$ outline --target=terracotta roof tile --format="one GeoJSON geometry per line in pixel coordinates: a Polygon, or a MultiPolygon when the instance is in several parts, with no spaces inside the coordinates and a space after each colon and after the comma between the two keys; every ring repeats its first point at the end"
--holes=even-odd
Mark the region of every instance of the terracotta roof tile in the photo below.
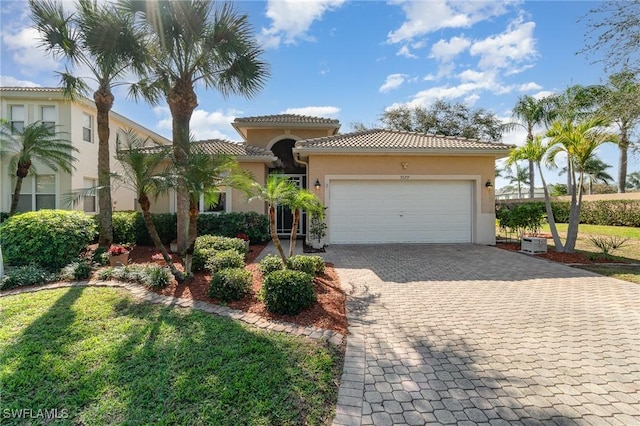
{"type": "MultiPolygon", "coordinates": [[[[193,152],[198,152],[210,154],[222,154],[240,157],[264,157],[273,158],[275,156],[270,150],[258,147],[230,141],[218,139],[211,139],[209,140],[198,141],[191,144],[193,152]]],[[[163,148],[158,146],[141,149],[145,152],[152,152],[163,148]]]]}
{"type": "Polygon", "coordinates": [[[10,87],[2,86],[1,88],[0,86],[0,91],[13,91],[36,92],[57,92],[62,93],[62,89],[61,88],[51,87],[10,87]]]}
{"type": "Polygon", "coordinates": [[[491,143],[473,139],[418,133],[375,129],[370,130],[304,140],[296,142],[296,148],[302,148],[336,150],[344,149],[348,150],[355,149],[378,150],[436,150],[508,150],[513,146],[500,143],[491,143]]]}
{"type": "Polygon", "coordinates": [[[339,121],[335,119],[332,119],[293,114],[279,114],[275,115],[268,115],[248,117],[239,117],[234,120],[235,123],[242,123],[287,124],[325,124],[338,125],[339,121]]]}

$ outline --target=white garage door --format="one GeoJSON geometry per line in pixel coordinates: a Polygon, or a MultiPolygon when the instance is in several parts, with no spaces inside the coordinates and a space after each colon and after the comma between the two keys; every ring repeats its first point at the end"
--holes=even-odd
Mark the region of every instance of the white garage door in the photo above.
{"type": "Polygon", "coordinates": [[[333,180],[330,184],[329,221],[329,231],[330,242],[336,244],[377,243],[471,243],[472,199],[472,183],[468,181],[411,181],[397,180],[337,181],[333,180]]]}

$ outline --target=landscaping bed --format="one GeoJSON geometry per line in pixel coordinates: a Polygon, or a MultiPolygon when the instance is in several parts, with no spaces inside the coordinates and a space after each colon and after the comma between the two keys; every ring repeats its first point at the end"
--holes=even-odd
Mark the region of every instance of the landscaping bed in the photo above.
{"type": "MultiPolygon", "coordinates": [[[[224,303],[212,298],[208,295],[210,275],[207,271],[196,272],[192,281],[186,284],[178,284],[173,278],[168,287],[154,290],[158,294],[219,304],[223,304],[231,308],[257,314],[268,319],[293,323],[304,326],[312,326],[335,331],[347,335],[347,323],[345,307],[345,296],[342,290],[336,273],[331,264],[327,264],[324,274],[313,278],[318,301],[295,316],[279,315],[268,312],[264,303],[257,299],[257,295],[262,282],[262,275],[255,260],[259,255],[266,245],[251,245],[246,257],[246,269],[253,273],[253,284],[251,292],[239,301],[224,303]]],[[[152,246],[135,246],[129,255],[130,263],[142,264],[151,263],[165,265],[164,260],[153,260],[153,256],[159,252],[152,246]]],[[[178,254],[172,254],[172,258],[178,268],[182,269],[182,260],[178,254]]]]}
{"type": "MultiPolygon", "coordinates": [[[[565,264],[591,264],[614,263],[619,262],[616,260],[607,258],[603,256],[593,256],[586,253],[579,252],[567,253],[556,252],[553,247],[548,247],[547,253],[529,254],[533,256],[565,264]]],[[[511,251],[520,252],[520,243],[497,243],[495,247],[511,251]]]]}

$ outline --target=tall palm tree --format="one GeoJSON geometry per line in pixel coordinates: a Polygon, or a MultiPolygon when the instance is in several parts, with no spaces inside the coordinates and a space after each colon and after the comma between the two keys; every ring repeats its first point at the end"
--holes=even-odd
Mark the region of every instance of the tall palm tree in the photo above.
{"type": "Polygon", "coordinates": [[[640,190],[640,172],[636,171],[629,174],[628,177],[627,182],[627,186],[626,184],[627,189],[636,190],[640,190]]]}
{"type": "MultiPolygon", "coordinates": [[[[523,128],[527,131],[526,143],[531,143],[534,138],[534,130],[536,126],[545,125],[549,124],[552,115],[552,104],[549,99],[545,98],[537,99],[531,96],[527,95],[518,98],[518,101],[512,111],[512,117],[515,121],[504,124],[505,130],[514,130],[519,127],[523,128]]],[[[529,160],[529,175],[528,179],[529,183],[529,198],[534,198],[535,188],[535,179],[534,162],[529,160]]]]}
{"type": "Polygon", "coordinates": [[[324,206],[316,194],[304,189],[297,189],[293,195],[288,206],[293,212],[293,223],[290,238],[289,257],[293,257],[297,238],[297,232],[302,211],[305,211],[311,214],[314,214],[322,218],[324,214],[324,206]]]}
{"type": "Polygon", "coordinates": [[[96,121],[98,134],[98,184],[100,188],[98,197],[100,225],[99,236],[99,245],[107,246],[112,243],[113,237],[109,141],[110,136],[109,115],[115,99],[112,90],[130,70],[144,63],[144,52],[140,47],[139,41],[142,37],[133,28],[131,18],[115,11],[113,5],[89,0],[77,0],[75,13],[65,11],[61,0],[29,0],[31,15],[35,27],[41,35],[41,41],[46,51],[55,57],[65,59],[73,67],[81,66],[91,72],[91,77],[82,77],[74,76],[67,67],[64,72],[59,73],[63,92],[67,98],[72,99],[90,94],[89,85],[98,86],[93,93],[93,98],[97,111],[96,121]]]}
{"type": "Polygon", "coordinates": [[[593,158],[588,159],[584,165],[584,171],[586,178],[588,181],[588,194],[591,195],[593,191],[593,183],[599,183],[607,184],[612,181],[613,181],[613,177],[606,172],[606,169],[612,167],[596,157],[591,157],[593,158]]]}
{"type": "Polygon", "coordinates": [[[268,204],[268,212],[270,227],[270,234],[275,246],[279,253],[284,264],[286,265],[287,258],[283,249],[277,233],[276,220],[276,209],[278,205],[290,206],[298,190],[295,184],[288,179],[285,175],[279,174],[272,174],[268,176],[265,186],[255,185],[257,193],[252,199],[260,199],[264,201],[268,204]]]}
{"type": "Polygon", "coordinates": [[[75,159],[73,152],[79,152],[77,148],[73,147],[70,141],[61,137],[65,133],[57,132],[47,123],[35,122],[25,126],[23,130],[12,128],[10,123],[2,122],[0,128],[0,158],[9,157],[9,171],[16,174],[16,180],[9,215],[13,215],[16,211],[22,187],[23,179],[28,176],[29,172],[36,169],[33,162],[37,161],[54,171],[62,170],[68,173],[72,171],[75,159]]]}
{"type": "Polygon", "coordinates": [[[555,164],[555,159],[559,153],[565,153],[567,157],[569,179],[571,183],[568,189],[571,196],[571,206],[565,248],[565,252],[573,252],[577,238],[582,200],[582,191],[575,188],[582,188],[584,183],[585,169],[586,164],[595,154],[596,149],[606,143],[617,143],[618,136],[605,129],[611,123],[602,117],[591,117],[575,123],[569,120],[555,121],[546,134],[551,140],[547,158],[550,163],[555,164]]]}
{"type": "MultiPolygon", "coordinates": [[[[151,203],[149,197],[166,191],[168,187],[165,183],[167,179],[166,174],[170,151],[170,147],[159,145],[150,138],[141,139],[132,129],[123,134],[124,143],[122,145],[126,148],[118,150],[116,158],[122,167],[122,174],[113,174],[114,179],[136,192],[138,204],[141,209],[145,224],[155,247],[159,250],[174,276],[178,282],[184,282],[184,274],[177,269],[161,240],[150,212],[151,203]],[[157,148],[151,149],[144,149],[157,144],[157,148]]],[[[117,138],[119,147],[121,140],[119,134],[117,138]]]]}
{"type": "Polygon", "coordinates": [[[564,251],[564,247],[558,233],[550,200],[549,191],[543,173],[541,165],[545,158],[547,152],[548,146],[542,142],[542,135],[536,135],[533,140],[529,141],[523,146],[515,147],[510,153],[507,163],[509,165],[518,163],[516,161],[527,160],[533,162],[537,167],[543,187],[545,199],[545,205],[547,217],[556,250],[560,252],[564,251]]]}
{"type": "Polygon", "coordinates": [[[600,112],[614,122],[618,128],[620,137],[618,145],[619,149],[618,190],[619,193],[624,193],[626,186],[628,163],[628,152],[631,145],[630,137],[633,130],[640,122],[640,82],[636,73],[626,70],[611,75],[607,85],[603,86],[603,92],[601,95],[601,105],[600,112]]]}
{"type": "MultiPolygon", "coordinates": [[[[268,67],[260,58],[262,51],[255,38],[247,15],[238,13],[230,3],[215,3],[210,0],[158,1],[121,0],[120,6],[124,14],[135,17],[138,27],[146,33],[145,40],[150,60],[139,84],[132,88],[132,94],[136,97],[142,97],[154,105],[164,98],[172,114],[173,154],[176,162],[182,167],[186,167],[190,150],[190,119],[198,103],[195,84],[202,84],[207,89],[216,89],[225,97],[231,94],[239,94],[249,98],[260,90],[269,74],[268,67]]],[[[185,181],[180,179],[177,199],[178,245],[180,250],[186,249],[189,233],[189,199],[185,181]]]]}
{"type": "Polygon", "coordinates": [[[515,171],[511,169],[508,169],[508,174],[504,177],[510,180],[508,181],[513,184],[514,182],[517,186],[518,192],[518,198],[522,198],[522,185],[526,185],[529,184],[529,175],[527,169],[521,167],[516,164],[515,167],[515,171]]]}

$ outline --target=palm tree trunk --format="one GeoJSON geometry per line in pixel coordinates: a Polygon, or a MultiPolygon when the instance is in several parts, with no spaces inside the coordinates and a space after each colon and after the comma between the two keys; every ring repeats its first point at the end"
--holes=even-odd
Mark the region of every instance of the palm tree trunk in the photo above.
{"type": "Polygon", "coordinates": [[[287,262],[287,258],[282,247],[281,243],[277,234],[276,221],[276,210],[274,205],[270,203],[269,208],[269,212],[270,232],[272,240],[281,257],[284,266],[286,267],[287,262]]]}
{"type": "Polygon", "coordinates": [[[197,200],[189,199],[189,221],[188,234],[187,247],[185,251],[184,266],[187,279],[191,279],[193,277],[192,268],[193,255],[195,250],[195,243],[197,236],[197,229],[198,209],[197,200]]]}
{"type": "MultiPolygon", "coordinates": [[[[575,246],[577,239],[578,232],[582,198],[582,192],[577,194],[577,198],[575,192],[572,197],[572,202],[570,218],[570,222],[568,227],[567,236],[565,247],[566,252],[571,253],[575,252],[575,246]]],[[[580,188],[583,184],[584,178],[583,172],[580,172],[579,177],[579,182],[580,188]]]]}
{"type": "Polygon", "coordinates": [[[299,224],[300,216],[300,209],[295,209],[294,212],[292,228],[290,238],[289,257],[292,257],[294,255],[295,247],[297,239],[297,232],[299,224]]]}
{"type": "Polygon", "coordinates": [[[17,174],[17,177],[15,186],[14,191],[12,197],[11,205],[9,213],[9,217],[10,216],[14,215],[17,209],[23,181],[23,177],[20,176],[20,174],[17,174]]]}
{"type": "Polygon", "coordinates": [[[530,160],[529,161],[529,183],[530,181],[529,188],[529,199],[533,199],[535,195],[535,177],[534,162],[530,160]]]}
{"type": "MultiPolygon", "coordinates": [[[[194,110],[197,106],[197,96],[190,82],[183,82],[179,81],[169,92],[167,96],[167,100],[172,116],[172,120],[173,152],[176,163],[180,168],[185,169],[188,167],[188,156],[190,152],[190,120],[194,110]]],[[[177,242],[179,251],[183,251],[188,247],[189,231],[189,196],[184,179],[178,179],[177,186],[177,242]]]]}
{"type": "Polygon", "coordinates": [[[626,193],[626,185],[628,162],[628,152],[629,144],[625,131],[622,135],[621,139],[619,143],[619,158],[618,181],[618,193],[626,193]]]}
{"type": "Polygon", "coordinates": [[[156,248],[160,251],[172,274],[179,283],[184,282],[184,274],[177,269],[160,238],[152,218],[150,211],[150,204],[147,194],[139,195],[138,201],[142,210],[143,218],[144,221],[150,236],[156,248]]]}
{"type": "Polygon", "coordinates": [[[548,191],[545,179],[543,175],[540,163],[537,163],[537,165],[543,187],[547,217],[551,233],[554,241],[554,245],[557,252],[564,252],[564,247],[558,233],[548,191]]]}
{"type": "Polygon", "coordinates": [[[109,113],[113,105],[114,97],[109,88],[101,88],[93,94],[97,112],[98,150],[98,184],[99,188],[98,193],[99,217],[100,225],[98,242],[99,246],[107,247],[111,245],[113,241],[112,206],[110,178],[110,163],[109,140],[110,135],[109,122],[109,113]]]}

